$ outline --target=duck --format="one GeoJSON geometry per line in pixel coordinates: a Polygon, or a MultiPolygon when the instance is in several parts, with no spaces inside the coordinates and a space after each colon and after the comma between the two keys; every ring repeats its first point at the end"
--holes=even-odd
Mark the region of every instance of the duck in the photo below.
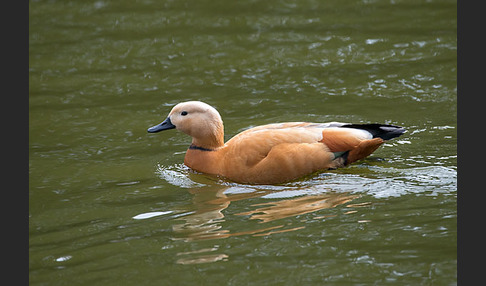
{"type": "Polygon", "coordinates": [[[401,136],[406,130],[402,127],[388,124],[370,123],[360,123],[356,124],[337,122],[318,123],[306,122],[291,122],[275,123],[258,126],[244,130],[224,143],[224,125],[220,114],[212,105],[199,101],[189,101],[176,104],[165,119],[159,124],[147,129],[149,134],[172,129],[178,130],[192,137],[192,141],[186,152],[184,159],[184,164],[194,171],[224,178],[237,183],[252,184],[280,184],[290,182],[314,173],[340,168],[367,157],[386,141],[401,136]]]}

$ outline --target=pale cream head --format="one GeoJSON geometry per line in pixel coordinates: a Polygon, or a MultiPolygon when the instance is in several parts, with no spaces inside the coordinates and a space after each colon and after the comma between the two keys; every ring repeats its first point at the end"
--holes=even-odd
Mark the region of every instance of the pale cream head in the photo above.
{"type": "Polygon", "coordinates": [[[168,117],[175,128],[189,135],[193,138],[192,144],[201,147],[213,149],[224,145],[224,129],[221,117],[218,111],[213,107],[203,102],[197,101],[189,101],[180,103],[173,107],[168,117]]]}

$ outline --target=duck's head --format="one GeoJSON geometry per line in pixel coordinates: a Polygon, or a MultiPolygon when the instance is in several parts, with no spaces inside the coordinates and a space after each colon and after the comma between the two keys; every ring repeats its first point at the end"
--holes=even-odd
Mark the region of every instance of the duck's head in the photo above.
{"type": "Polygon", "coordinates": [[[224,144],[224,129],[221,117],[218,111],[213,107],[203,102],[197,101],[190,101],[180,103],[173,107],[166,119],[161,123],[148,129],[149,134],[161,131],[175,128],[189,135],[193,138],[192,144],[200,147],[212,149],[223,146],[224,144]]]}

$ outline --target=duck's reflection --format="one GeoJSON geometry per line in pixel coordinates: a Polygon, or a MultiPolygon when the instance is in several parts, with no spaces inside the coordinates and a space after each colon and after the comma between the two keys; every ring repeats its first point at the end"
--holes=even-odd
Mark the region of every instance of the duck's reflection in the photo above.
{"type": "MultiPolygon", "coordinates": [[[[302,185],[272,186],[226,185],[216,178],[199,175],[191,172],[182,165],[165,167],[159,166],[158,171],[162,179],[176,186],[191,187],[189,191],[192,195],[192,204],[182,210],[170,210],[176,222],[172,226],[173,233],[172,240],[188,242],[219,239],[243,235],[266,236],[278,233],[295,231],[305,228],[305,223],[290,222],[284,219],[335,207],[350,202],[360,196],[353,194],[333,191],[325,187],[313,185],[302,185]],[[233,206],[229,209],[231,202],[237,202],[233,206]]],[[[204,247],[200,249],[177,253],[177,264],[195,264],[228,260],[228,255],[220,252],[217,242],[209,248],[207,243],[203,243],[204,247]]],[[[327,214],[323,214],[310,218],[317,220],[336,216],[335,211],[327,214]]],[[[368,205],[370,203],[346,204],[347,209],[368,205]]],[[[357,212],[352,210],[342,214],[357,212]]],[[[143,214],[144,219],[148,214],[143,214]]]]}
{"type": "MultiPolygon", "coordinates": [[[[276,188],[262,189],[250,187],[231,187],[219,185],[205,185],[207,186],[190,189],[189,191],[193,196],[193,210],[186,215],[176,218],[183,223],[173,225],[174,240],[192,241],[218,239],[244,235],[264,236],[303,229],[303,225],[297,226],[285,222],[281,224],[275,222],[282,219],[336,207],[349,202],[360,196],[347,193],[337,193],[331,191],[314,195],[308,195],[296,196],[303,191],[296,189],[291,190],[292,196],[285,198],[279,198],[290,191],[276,188]],[[235,211],[232,218],[230,214],[224,214],[232,202],[242,201],[236,208],[252,209],[248,211],[239,212],[235,211]],[[258,224],[245,224],[246,231],[231,231],[242,221],[246,221],[245,216],[252,220],[258,220],[258,224]],[[273,197],[269,202],[261,203],[264,195],[266,199],[273,197]],[[232,223],[227,223],[230,218],[232,223]],[[252,204],[252,200],[257,201],[252,204]]],[[[219,247],[216,243],[213,247],[187,252],[178,253],[177,264],[192,264],[207,263],[228,260],[228,254],[218,252],[219,247]]],[[[336,215],[317,216],[313,219],[320,219],[336,215]]]]}
{"type": "Polygon", "coordinates": [[[315,195],[308,196],[265,203],[255,204],[252,206],[265,206],[246,212],[239,213],[236,215],[251,215],[251,219],[259,219],[263,223],[288,217],[300,215],[313,212],[324,209],[336,207],[338,205],[346,203],[358,197],[359,196],[340,193],[331,193],[327,194],[315,195]]]}
{"type": "MultiPolygon", "coordinates": [[[[219,185],[213,185],[192,189],[188,191],[194,195],[193,200],[194,211],[191,214],[177,218],[184,223],[173,225],[174,236],[173,239],[188,241],[225,238],[232,236],[249,235],[260,236],[296,230],[304,228],[304,226],[286,228],[286,224],[277,225],[273,224],[262,228],[262,224],[253,225],[253,229],[235,232],[224,228],[225,216],[222,212],[228,208],[231,202],[243,200],[248,200],[280,192],[282,190],[242,188],[237,189],[219,185]]],[[[330,192],[328,193],[298,197],[275,199],[269,202],[249,204],[252,210],[241,212],[233,214],[239,216],[249,216],[250,219],[259,220],[260,223],[267,223],[281,219],[318,211],[324,209],[332,208],[351,201],[359,196],[346,193],[340,193],[330,192]]]]}
{"type": "Polygon", "coordinates": [[[210,239],[225,238],[230,236],[246,234],[251,234],[251,232],[237,233],[232,233],[228,230],[222,229],[222,223],[225,221],[223,211],[229,206],[231,202],[254,197],[260,197],[267,193],[258,191],[239,194],[228,195],[224,193],[229,187],[219,185],[190,189],[190,193],[194,195],[193,199],[194,211],[190,214],[180,218],[185,223],[173,225],[175,235],[173,239],[189,241],[197,240],[210,239]]]}

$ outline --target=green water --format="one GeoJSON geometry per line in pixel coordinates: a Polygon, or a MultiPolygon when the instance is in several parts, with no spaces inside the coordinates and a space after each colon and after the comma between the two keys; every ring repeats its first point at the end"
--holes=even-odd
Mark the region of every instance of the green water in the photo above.
{"type": "Polygon", "coordinates": [[[456,1],[314,1],[217,1],[98,1],[29,1],[29,285],[244,285],[453,285],[457,284],[456,223],[457,214],[456,1]],[[191,139],[175,130],[148,135],[147,128],[161,122],[176,102],[201,99],[219,109],[225,124],[226,139],[249,127],[273,122],[306,121],[379,122],[404,126],[408,133],[385,144],[370,157],[343,169],[313,175],[279,186],[242,185],[192,172],[181,164],[191,139]]]}

